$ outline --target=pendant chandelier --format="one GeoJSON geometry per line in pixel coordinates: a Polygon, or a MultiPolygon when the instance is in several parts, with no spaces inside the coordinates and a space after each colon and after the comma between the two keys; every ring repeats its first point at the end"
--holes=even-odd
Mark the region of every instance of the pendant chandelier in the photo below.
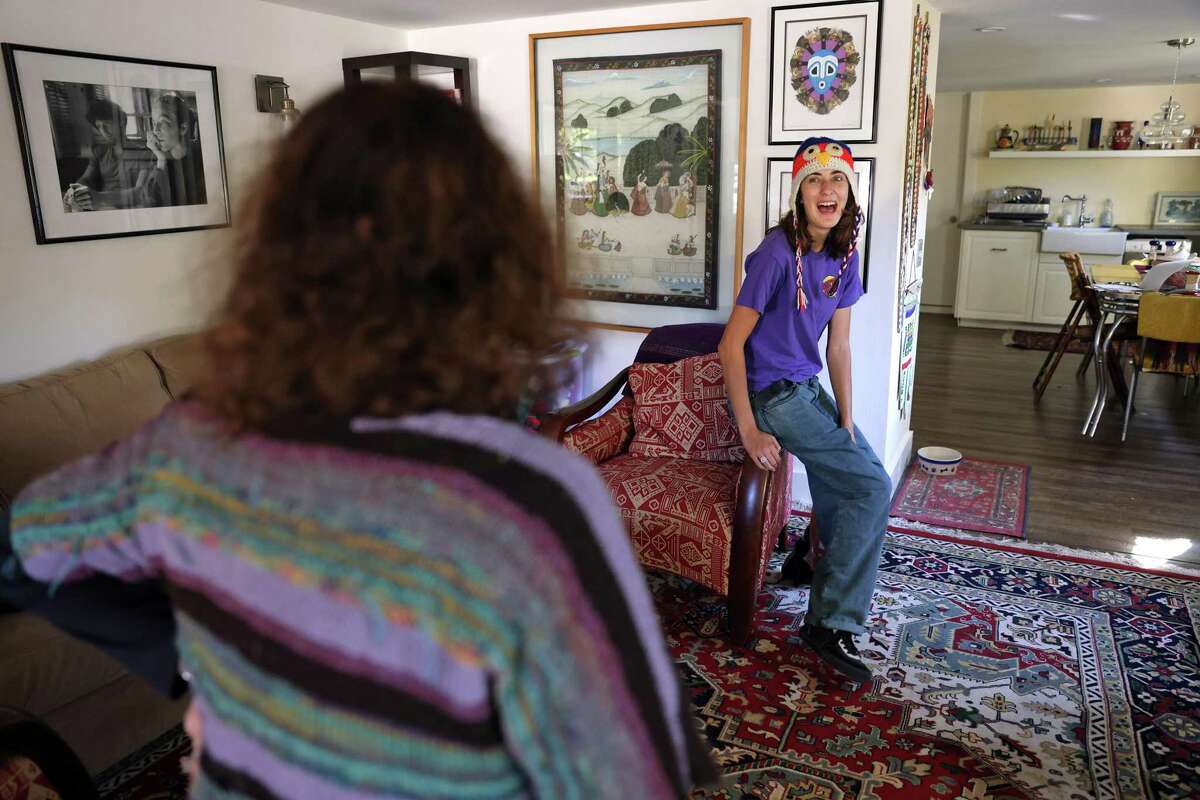
{"type": "Polygon", "coordinates": [[[1185,123],[1186,117],[1179,102],[1174,99],[1174,95],[1182,49],[1195,43],[1196,39],[1191,37],[1166,40],[1166,44],[1177,49],[1177,57],[1168,100],[1160,106],[1160,110],[1153,115],[1148,125],[1144,126],[1139,134],[1140,141],[1147,146],[1165,149],[1181,146],[1186,146],[1195,129],[1194,125],[1185,123]]]}

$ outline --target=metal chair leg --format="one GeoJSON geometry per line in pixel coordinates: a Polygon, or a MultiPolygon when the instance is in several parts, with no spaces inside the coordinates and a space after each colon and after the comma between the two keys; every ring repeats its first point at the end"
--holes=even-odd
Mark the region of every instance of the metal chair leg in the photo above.
{"type": "Polygon", "coordinates": [[[1097,416],[1097,410],[1100,403],[1100,399],[1105,387],[1104,364],[1103,351],[1100,346],[1103,329],[1103,323],[1106,315],[1102,314],[1094,325],[1094,330],[1092,348],[1097,383],[1093,403],[1081,432],[1082,435],[1091,435],[1093,419],[1097,416]]]}
{"type": "MultiPolygon", "coordinates": [[[[1096,432],[1106,404],[1108,393],[1108,383],[1105,379],[1104,372],[1105,358],[1116,330],[1125,317],[1123,314],[1116,314],[1113,321],[1104,337],[1103,342],[1097,345],[1098,380],[1100,384],[1100,390],[1097,400],[1097,406],[1094,416],[1091,421],[1091,429],[1088,435],[1094,437],[1096,432]]],[[[1114,375],[1114,384],[1116,381],[1116,375],[1114,375]]]]}
{"type": "Polygon", "coordinates": [[[1138,377],[1141,373],[1141,364],[1142,356],[1146,356],[1146,339],[1142,339],[1138,354],[1138,360],[1134,361],[1133,366],[1133,374],[1129,374],[1129,397],[1126,402],[1126,418],[1121,426],[1121,441],[1126,440],[1126,435],[1129,431],[1129,417],[1133,415],[1133,399],[1138,391],[1138,377]]]}

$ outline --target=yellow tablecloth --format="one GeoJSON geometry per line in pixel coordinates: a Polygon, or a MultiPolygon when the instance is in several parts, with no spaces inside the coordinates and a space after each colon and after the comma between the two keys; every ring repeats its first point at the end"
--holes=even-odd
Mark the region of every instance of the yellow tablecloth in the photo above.
{"type": "Polygon", "coordinates": [[[1133,283],[1140,283],[1142,277],[1133,266],[1124,264],[1097,264],[1090,268],[1093,281],[1100,283],[1114,283],[1118,282],[1133,283]]]}

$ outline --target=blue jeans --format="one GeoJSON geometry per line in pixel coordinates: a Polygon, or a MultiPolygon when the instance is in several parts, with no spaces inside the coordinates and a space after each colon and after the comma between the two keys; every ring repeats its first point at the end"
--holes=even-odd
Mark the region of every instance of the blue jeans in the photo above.
{"type": "Polygon", "coordinates": [[[835,403],[815,377],[800,383],[781,381],[751,395],[751,403],[759,430],[774,436],[782,447],[801,461],[806,470],[813,501],[813,515],[825,551],[815,564],[806,622],[833,629],[862,633],[872,597],[892,493],[891,479],[861,432],[855,427],[855,439],[841,426],[835,403]]]}

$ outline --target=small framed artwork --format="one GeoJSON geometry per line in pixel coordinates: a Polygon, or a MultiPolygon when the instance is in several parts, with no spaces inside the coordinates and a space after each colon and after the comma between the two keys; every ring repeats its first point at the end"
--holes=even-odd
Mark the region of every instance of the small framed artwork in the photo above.
{"type": "Polygon", "coordinates": [[[1156,194],[1156,203],[1152,225],[1200,226],[1200,192],[1161,192],[1156,194]]]}
{"type": "Polygon", "coordinates": [[[642,328],[684,322],[724,321],[731,309],[742,237],[744,145],[749,19],[728,19],[530,35],[532,161],[535,185],[544,207],[554,211],[574,317],[599,325],[642,328]]]}
{"type": "Polygon", "coordinates": [[[793,5],[773,8],[771,30],[769,144],[797,144],[812,135],[826,135],[850,143],[876,142],[877,90],[882,17],[882,0],[842,0],[816,5],[793,5]]]}
{"type": "Polygon", "coordinates": [[[44,244],[223,227],[231,221],[215,67],[59,50],[4,43],[3,54],[13,104],[37,244],[44,244]]]}
{"type": "MultiPolygon", "coordinates": [[[[868,244],[870,237],[874,186],[873,179],[874,158],[863,157],[854,159],[854,168],[856,179],[853,189],[854,197],[865,218],[859,232],[858,247],[862,283],[865,292],[868,288],[869,262],[868,244]]],[[[790,207],[789,198],[793,158],[771,157],[767,161],[766,229],[776,226],[788,212],[790,207]]]]}

